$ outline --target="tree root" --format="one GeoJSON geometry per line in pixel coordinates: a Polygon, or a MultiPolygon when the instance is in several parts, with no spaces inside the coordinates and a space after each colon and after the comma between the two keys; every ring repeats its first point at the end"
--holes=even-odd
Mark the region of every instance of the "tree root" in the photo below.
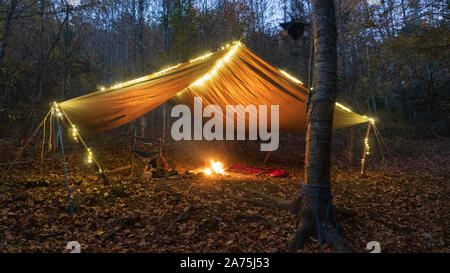
{"type": "Polygon", "coordinates": [[[352,248],[346,243],[342,237],[338,234],[333,238],[334,235],[336,231],[334,227],[327,225],[325,229],[324,230],[324,234],[323,234],[325,243],[326,242],[330,242],[332,240],[330,247],[339,253],[350,253],[354,252],[352,248]]]}
{"type": "MultiPolygon", "coordinates": [[[[308,239],[312,236],[317,236],[317,231],[313,221],[309,219],[304,219],[299,223],[299,228],[294,237],[292,241],[289,243],[288,248],[292,250],[302,249],[308,239]]],[[[333,250],[339,253],[352,253],[353,249],[347,244],[339,234],[335,235],[336,229],[329,224],[328,224],[323,231],[323,235],[322,233],[324,243],[328,244],[333,250]]]]}
{"type": "Polygon", "coordinates": [[[273,209],[277,209],[279,208],[275,204],[267,202],[263,202],[258,200],[251,199],[247,199],[236,197],[230,197],[235,200],[248,203],[261,207],[271,208],[273,209]]]}
{"type": "MultiPolygon", "coordinates": [[[[312,198],[306,197],[297,198],[294,200],[284,200],[278,199],[258,191],[250,189],[240,189],[262,199],[263,201],[233,197],[232,198],[259,206],[287,210],[301,218],[300,222],[298,226],[298,230],[287,247],[292,250],[302,249],[309,238],[313,236],[318,237],[317,230],[317,226],[312,198]]],[[[334,226],[331,216],[322,232],[323,243],[327,244],[338,253],[349,253],[353,252],[352,248],[347,244],[339,234],[335,234],[336,230],[334,226]]],[[[335,210],[334,206],[331,210],[335,210]]]]}
{"type": "MultiPolygon", "coordinates": [[[[312,199],[306,196],[302,196],[301,198],[297,198],[295,207],[301,220],[298,226],[299,227],[293,239],[288,246],[291,250],[302,249],[306,241],[312,236],[319,237],[318,235],[316,215],[316,210],[312,199]]],[[[322,237],[323,243],[327,244],[338,253],[349,253],[353,252],[352,248],[348,246],[342,238],[336,232],[335,224],[330,216],[322,232],[322,237]]],[[[320,215],[324,215],[324,209],[326,209],[326,203],[322,203],[322,207],[319,211],[320,215]]],[[[330,211],[336,211],[333,206],[330,211]]]]}
{"type": "Polygon", "coordinates": [[[290,243],[289,242],[288,248],[292,250],[303,249],[304,246],[306,242],[310,237],[314,235],[314,223],[309,218],[305,218],[301,221],[300,221],[298,230],[295,234],[294,237],[290,243]]]}
{"type": "Polygon", "coordinates": [[[248,202],[259,204],[263,206],[279,209],[288,210],[293,210],[293,207],[295,200],[284,200],[275,198],[259,191],[258,191],[251,189],[243,189],[243,191],[247,192],[264,200],[266,203],[254,200],[248,202]]]}

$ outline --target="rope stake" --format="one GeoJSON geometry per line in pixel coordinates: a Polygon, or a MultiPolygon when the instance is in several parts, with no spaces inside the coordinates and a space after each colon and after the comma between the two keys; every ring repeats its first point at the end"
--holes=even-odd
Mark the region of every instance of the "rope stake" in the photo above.
{"type": "Polygon", "coordinates": [[[70,212],[72,216],[74,215],[74,211],[72,201],[71,195],[69,182],[68,177],[67,168],[65,158],[64,149],[63,144],[61,127],[59,119],[57,117],[58,134],[59,140],[59,144],[61,148],[63,164],[64,165],[65,177],[66,182],[67,186],[68,195],[69,205],[70,212]]]}

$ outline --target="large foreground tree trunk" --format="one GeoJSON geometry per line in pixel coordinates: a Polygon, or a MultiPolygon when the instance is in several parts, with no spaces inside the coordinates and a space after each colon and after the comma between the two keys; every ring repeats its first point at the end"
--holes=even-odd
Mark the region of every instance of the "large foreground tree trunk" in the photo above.
{"type": "MultiPolygon", "coordinates": [[[[144,74],[144,26],[145,22],[144,19],[145,5],[144,0],[139,0],[138,3],[137,29],[137,40],[139,56],[139,60],[138,71],[140,77],[144,74]]],[[[143,115],[140,119],[140,125],[141,137],[145,137],[146,135],[147,119],[147,115],[143,115]]],[[[134,9],[134,4],[133,7],[134,9]]]]}
{"type": "Polygon", "coordinates": [[[305,185],[295,203],[294,210],[300,217],[299,229],[289,247],[293,249],[302,248],[306,240],[315,235],[324,243],[331,245],[337,252],[350,252],[351,250],[336,233],[336,225],[334,217],[334,209],[331,204],[331,200],[322,196],[331,196],[330,185],[330,159],[333,116],[337,83],[337,51],[336,32],[335,9],[333,1],[327,0],[312,0],[313,6],[312,22],[314,37],[314,79],[313,92],[310,103],[306,139],[305,170],[305,185]],[[323,228],[319,228],[323,221],[325,223],[323,228]],[[326,210],[330,206],[329,214],[326,210]],[[321,198],[317,197],[320,193],[321,198]]]}

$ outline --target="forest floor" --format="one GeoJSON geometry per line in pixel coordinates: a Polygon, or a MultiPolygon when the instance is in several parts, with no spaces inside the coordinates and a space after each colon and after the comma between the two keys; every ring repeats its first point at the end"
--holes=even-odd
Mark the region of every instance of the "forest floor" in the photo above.
{"type": "MultiPolygon", "coordinates": [[[[259,150],[259,144],[201,143],[179,144],[168,152],[169,165],[178,169],[181,175],[162,178],[144,178],[130,175],[130,170],[107,174],[111,185],[105,186],[94,170],[83,162],[84,152],[74,143],[65,143],[70,184],[75,211],[74,218],[69,215],[67,192],[60,154],[56,152],[48,152],[42,171],[39,162],[18,164],[4,182],[0,183],[0,252],[67,252],[66,245],[68,241],[79,241],[82,252],[287,252],[286,247],[296,230],[298,219],[287,211],[257,205],[258,197],[251,195],[247,189],[253,189],[281,199],[293,200],[300,189],[304,173],[302,162],[304,145],[298,136],[281,139],[280,149],[271,156],[267,165],[272,168],[283,168],[291,174],[286,178],[275,178],[231,173],[229,176],[207,177],[200,175],[183,175],[184,171],[205,166],[205,159],[213,158],[226,164],[243,163],[253,167],[260,167],[264,156],[259,150]]],[[[394,156],[382,161],[378,155],[369,158],[365,178],[359,175],[359,166],[349,168],[342,164],[339,140],[334,145],[332,175],[333,202],[339,210],[337,216],[341,234],[356,252],[368,252],[366,246],[369,241],[379,241],[382,252],[450,252],[449,239],[450,145],[448,140],[402,140],[394,137],[386,140],[394,156]]],[[[130,164],[130,152],[129,138],[110,135],[89,140],[97,158],[106,171],[130,164]]],[[[318,242],[313,238],[301,252],[318,252],[318,242]]],[[[40,147],[37,143],[24,157],[38,160],[40,147]]],[[[0,140],[1,151],[11,150],[11,141],[0,140]]],[[[2,162],[8,162],[12,155],[4,153],[2,162]]],[[[323,252],[333,251],[326,248],[323,252]]]]}

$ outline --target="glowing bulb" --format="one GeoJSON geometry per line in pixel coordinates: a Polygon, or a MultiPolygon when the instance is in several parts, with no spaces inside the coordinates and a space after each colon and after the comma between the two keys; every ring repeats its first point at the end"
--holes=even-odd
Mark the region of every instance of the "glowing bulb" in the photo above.
{"type": "Polygon", "coordinates": [[[235,44],[231,50],[220,60],[219,60],[216,64],[211,70],[211,71],[206,74],[198,80],[191,85],[195,86],[199,86],[204,84],[204,82],[212,78],[213,75],[216,74],[219,69],[223,66],[225,62],[228,62],[233,55],[234,55],[237,50],[237,47],[241,44],[235,44]]]}
{"type": "Polygon", "coordinates": [[[189,61],[191,63],[201,60],[205,59],[212,55],[212,53],[208,53],[204,55],[197,58],[193,59],[189,61]]]}
{"type": "Polygon", "coordinates": [[[368,138],[365,138],[364,140],[364,144],[367,156],[368,155],[370,154],[370,147],[368,142],[368,138]]]}
{"type": "Polygon", "coordinates": [[[362,116],[371,122],[371,124],[374,124],[375,123],[375,119],[372,118],[365,115],[362,116]]]}
{"type": "Polygon", "coordinates": [[[56,112],[58,117],[62,117],[62,113],[60,111],[58,107],[58,105],[55,105],[56,112]]]}
{"type": "Polygon", "coordinates": [[[93,161],[93,154],[91,150],[89,149],[91,148],[87,148],[88,154],[87,162],[90,163],[94,162],[93,161]]]}

